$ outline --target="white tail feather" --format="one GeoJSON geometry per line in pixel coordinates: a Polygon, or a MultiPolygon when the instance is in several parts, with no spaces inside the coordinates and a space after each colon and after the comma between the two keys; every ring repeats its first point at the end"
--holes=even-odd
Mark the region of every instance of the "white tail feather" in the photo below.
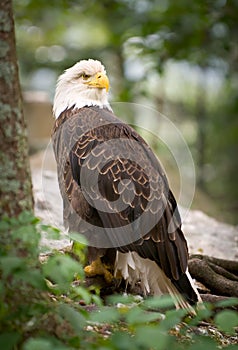
{"type": "MultiPolygon", "coordinates": [[[[174,301],[177,308],[185,308],[190,310],[190,313],[192,310],[191,305],[185,300],[162,270],[154,261],[140,257],[136,252],[132,252],[124,253],[117,252],[117,255],[115,265],[115,276],[118,275],[118,271],[126,281],[133,286],[134,286],[136,282],[140,281],[141,287],[145,295],[155,295],[170,294],[174,301]]],[[[187,272],[187,275],[196,293],[199,295],[192,281],[191,275],[187,272]]]]}

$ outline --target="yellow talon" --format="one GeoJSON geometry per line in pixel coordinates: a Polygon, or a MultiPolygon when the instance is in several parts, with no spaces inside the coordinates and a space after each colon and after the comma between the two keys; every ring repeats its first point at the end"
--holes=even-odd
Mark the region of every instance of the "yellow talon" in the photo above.
{"type": "Polygon", "coordinates": [[[102,262],[100,258],[99,258],[95,260],[89,265],[84,268],[85,274],[89,277],[91,277],[97,275],[103,275],[107,283],[111,283],[113,279],[113,275],[111,273],[107,268],[102,262]]]}

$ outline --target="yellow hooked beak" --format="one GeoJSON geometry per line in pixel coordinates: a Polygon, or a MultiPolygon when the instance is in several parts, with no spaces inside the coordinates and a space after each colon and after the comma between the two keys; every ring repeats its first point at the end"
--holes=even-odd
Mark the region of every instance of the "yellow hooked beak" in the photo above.
{"type": "Polygon", "coordinates": [[[94,77],[93,75],[92,80],[84,83],[90,86],[102,89],[105,88],[108,93],[109,87],[109,80],[107,76],[103,73],[99,72],[94,77]]]}

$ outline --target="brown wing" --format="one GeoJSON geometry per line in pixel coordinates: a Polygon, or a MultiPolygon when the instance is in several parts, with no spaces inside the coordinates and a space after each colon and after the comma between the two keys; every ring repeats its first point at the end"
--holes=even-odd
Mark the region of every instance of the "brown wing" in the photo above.
{"type": "Polygon", "coordinates": [[[57,161],[60,188],[64,203],[64,215],[65,221],[70,230],[75,230],[85,234],[91,246],[102,248],[108,248],[115,247],[122,252],[133,250],[143,257],[154,260],[165,272],[167,276],[177,280],[185,271],[187,267],[187,247],[185,239],[180,228],[181,224],[175,199],[169,189],[167,179],[159,162],[145,141],[130,127],[123,123],[107,110],[94,107],[65,111],[56,122],[53,139],[54,149],[57,161]]]}

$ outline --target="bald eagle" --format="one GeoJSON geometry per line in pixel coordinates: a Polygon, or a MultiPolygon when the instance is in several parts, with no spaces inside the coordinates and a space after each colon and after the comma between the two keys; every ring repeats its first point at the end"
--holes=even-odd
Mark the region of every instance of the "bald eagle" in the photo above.
{"type": "Polygon", "coordinates": [[[89,265],[84,268],[87,276],[102,275],[109,283],[114,278],[120,278],[131,284],[140,283],[145,294],[172,294],[177,306],[187,308],[199,301],[199,296],[188,271],[188,250],[186,240],[181,229],[181,221],[175,198],[171,191],[164,171],[159,161],[143,138],[131,127],[123,122],[115,116],[108,102],[109,81],[104,67],[99,61],[90,59],[80,61],[66,71],[59,77],[54,98],[53,112],[56,119],[52,138],[57,167],[59,185],[64,205],[64,224],[71,231],[75,231],[85,235],[88,241],[88,257],[89,265]]]}

